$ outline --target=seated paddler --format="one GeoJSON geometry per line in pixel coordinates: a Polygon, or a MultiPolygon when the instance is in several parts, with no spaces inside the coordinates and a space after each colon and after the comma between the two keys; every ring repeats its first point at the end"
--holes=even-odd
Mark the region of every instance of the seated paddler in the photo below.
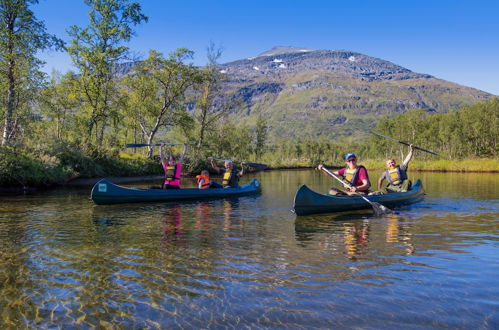
{"type": "Polygon", "coordinates": [[[172,152],[166,159],[163,149],[163,145],[160,146],[160,157],[161,161],[165,174],[165,179],[163,183],[163,189],[180,189],[182,168],[183,160],[187,150],[187,144],[184,144],[184,148],[182,153],[178,162],[177,162],[175,157],[172,152]]]}
{"type": "Polygon", "coordinates": [[[387,159],[386,162],[387,169],[384,171],[378,181],[378,191],[384,194],[394,192],[407,192],[411,186],[411,182],[408,178],[407,173],[408,165],[411,160],[413,156],[414,150],[414,145],[411,144],[409,147],[409,152],[404,160],[401,165],[397,165],[395,160],[392,158],[387,159]],[[388,186],[383,188],[382,187],[383,181],[386,179],[388,182],[388,186]]]}
{"type": "Polygon", "coordinates": [[[199,189],[206,189],[210,188],[211,185],[210,180],[209,171],[205,170],[202,170],[200,175],[197,175],[196,177],[199,189]]]}
{"type": "Polygon", "coordinates": [[[349,184],[348,186],[344,186],[344,191],[333,188],[330,189],[329,194],[334,195],[346,195],[367,194],[371,185],[370,182],[367,170],[363,165],[357,165],[357,156],[353,153],[349,153],[345,155],[345,159],[347,166],[332,173],[341,178],[349,184]]]}
{"type": "Polygon", "coordinates": [[[244,167],[245,163],[243,161],[241,164],[241,171],[236,170],[233,166],[233,162],[229,160],[224,160],[224,168],[218,167],[214,158],[210,157],[211,164],[214,170],[219,174],[223,174],[222,181],[221,185],[217,183],[212,181],[210,187],[215,188],[235,188],[239,187],[239,178],[244,175],[244,167]]]}

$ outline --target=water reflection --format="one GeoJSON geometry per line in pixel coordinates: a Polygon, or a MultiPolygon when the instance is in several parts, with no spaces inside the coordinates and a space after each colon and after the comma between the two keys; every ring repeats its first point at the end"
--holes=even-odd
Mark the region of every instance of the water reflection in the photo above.
{"type": "Polygon", "coordinates": [[[163,222],[164,222],[163,230],[162,231],[165,236],[173,240],[179,239],[182,234],[182,222],[181,205],[175,205],[165,210],[165,214],[163,222]]]}
{"type": "Polygon", "coordinates": [[[369,232],[369,220],[365,220],[363,221],[347,223],[343,223],[343,229],[344,233],[343,237],[346,251],[348,258],[354,260],[356,255],[365,254],[367,247],[369,232]]]}
{"type": "Polygon", "coordinates": [[[0,200],[0,323],[3,328],[42,328],[67,327],[96,328],[221,328],[225,327],[278,328],[369,328],[394,327],[496,328],[499,323],[497,314],[499,237],[497,223],[499,211],[497,176],[484,175],[410,174],[423,177],[428,194],[425,202],[398,209],[397,213],[375,218],[370,211],[296,217],[289,211],[296,188],[302,183],[310,184],[314,190],[325,192],[332,182],[314,171],[284,171],[257,174],[263,185],[262,196],[188,203],[160,203],[95,206],[88,201],[88,191],[56,191],[39,195],[4,198],[0,200]]]}

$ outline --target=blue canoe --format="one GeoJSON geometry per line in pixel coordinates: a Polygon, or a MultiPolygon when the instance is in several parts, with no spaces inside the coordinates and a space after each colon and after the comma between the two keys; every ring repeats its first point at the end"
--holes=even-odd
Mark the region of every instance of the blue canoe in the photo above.
{"type": "Polygon", "coordinates": [[[247,195],[259,193],[261,190],[260,182],[254,178],[250,183],[236,188],[225,188],[201,189],[193,188],[169,190],[155,189],[129,188],[116,185],[104,179],[102,179],[93,186],[91,194],[91,199],[98,205],[109,204],[143,202],[163,202],[187,200],[191,200],[212,199],[247,195]]]}
{"type": "MultiPolygon", "coordinates": [[[[335,196],[327,194],[321,194],[313,191],[305,185],[302,185],[296,193],[294,201],[294,212],[298,215],[303,215],[321,213],[330,213],[372,208],[370,204],[359,196],[335,196]]],[[[391,193],[382,195],[378,195],[366,196],[370,201],[379,203],[389,208],[397,207],[402,205],[415,203],[424,199],[424,190],[421,181],[417,180],[416,182],[408,192],[391,193]]]]}

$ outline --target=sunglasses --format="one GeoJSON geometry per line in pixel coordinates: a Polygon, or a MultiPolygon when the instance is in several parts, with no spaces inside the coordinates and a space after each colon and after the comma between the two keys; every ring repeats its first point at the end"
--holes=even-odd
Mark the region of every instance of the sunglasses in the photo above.
{"type": "Polygon", "coordinates": [[[351,158],[346,161],[349,162],[356,161],[356,159],[355,158],[351,158]]]}

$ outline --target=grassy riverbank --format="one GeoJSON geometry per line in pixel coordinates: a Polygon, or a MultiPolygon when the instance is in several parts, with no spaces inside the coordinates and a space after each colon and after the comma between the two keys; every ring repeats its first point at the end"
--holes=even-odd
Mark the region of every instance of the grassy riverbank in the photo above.
{"type": "Polygon", "coordinates": [[[82,151],[71,145],[55,145],[50,148],[42,150],[32,149],[18,149],[10,147],[0,147],[0,187],[46,187],[63,184],[74,178],[87,178],[107,176],[125,177],[161,174],[161,169],[157,161],[149,160],[142,156],[131,156],[111,150],[104,150],[100,152],[90,151],[82,151]]]}
{"type": "MultiPolygon", "coordinates": [[[[450,172],[499,172],[499,159],[464,159],[462,160],[430,160],[426,161],[418,160],[412,160],[410,164],[410,171],[417,171],[450,172]]],[[[271,169],[289,169],[312,168],[317,166],[308,161],[302,160],[294,160],[288,163],[279,163],[277,162],[268,164],[271,169]]],[[[385,160],[381,159],[376,160],[360,160],[359,163],[371,170],[383,170],[385,167],[385,160]]],[[[340,163],[338,164],[326,164],[332,167],[341,167],[345,165],[340,163]]]]}
{"type": "MultiPolygon", "coordinates": [[[[0,187],[46,187],[65,184],[70,180],[76,178],[91,178],[108,176],[119,177],[162,175],[162,170],[158,161],[146,159],[143,155],[131,155],[111,150],[103,152],[82,151],[70,145],[66,146],[57,145],[49,150],[42,151],[34,149],[28,149],[18,150],[14,148],[0,148],[0,187]]],[[[466,172],[499,172],[499,159],[484,158],[482,159],[445,160],[430,160],[426,161],[415,159],[410,164],[411,171],[466,172]]],[[[305,158],[284,159],[279,161],[262,158],[259,162],[267,164],[270,169],[287,169],[312,168],[318,165],[318,161],[305,158]]],[[[193,157],[185,162],[185,175],[197,175],[201,169],[209,169],[210,165],[205,158],[193,157]]],[[[384,159],[365,160],[359,159],[361,163],[370,170],[379,170],[384,169],[384,159]]],[[[342,162],[336,161],[330,164],[325,162],[328,166],[335,167],[344,166],[342,162]]]]}

